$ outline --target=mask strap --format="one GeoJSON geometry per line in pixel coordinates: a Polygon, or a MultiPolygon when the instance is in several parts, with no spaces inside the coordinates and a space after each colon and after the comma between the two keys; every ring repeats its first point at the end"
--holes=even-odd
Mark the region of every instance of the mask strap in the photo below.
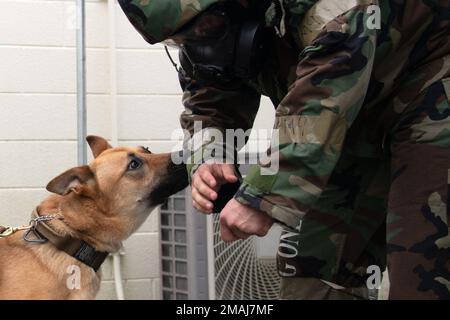
{"type": "Polygon", "coordinates": [[[165,50],[166,53],[169,58],[170,61],[177,72],[178,73],[180,74],[181,72],[181,68],[179,67],[177,63],[176,64],[170,53],[167,46],[164,46],[165,50]]]}
{"type": "Polygon", "coordinates": [[[276,23],[279,25],[274,25],[275,30],[278,36],[281,38],[286,34],[286,11],[283,2],[283,0],[271,0],[272,3],[269,8],[268,11],[275,15],[277,19],[276,23]]]}

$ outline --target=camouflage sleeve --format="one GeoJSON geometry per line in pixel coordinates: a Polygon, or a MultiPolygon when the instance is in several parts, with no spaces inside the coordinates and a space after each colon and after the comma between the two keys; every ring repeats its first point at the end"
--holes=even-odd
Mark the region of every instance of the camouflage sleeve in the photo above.
{"type": "Polygon", "coordinates": [[[253,166],[234,198],[240,202],[265,212],[281,223],[294,228],[300,224],[302,218],[321,195],[340,157],[346,133],[358,114],[365,98],[372,72],[376,42],[376,30],[368,28],[366,8],[361,6],[351,10],[329,22],[316,39],[302,52],[297,70],[297,79],[277,109],[275,127],[279,134],[279,146],[273,156],[278,156],[279,170],[273,175],[264,175],[260,166],[253,166]]]}
{"type": "MultiPolygon", "coordinates": [[[[187,132],[186,136],[189,138],[185,143],[185,151],[190,156],[187,160],[187,168],[190,180],[200,164],[205,162],[209,158],[205,151],[205,147],[212,151],[215,148],[224,150],[224,154],[232,152],[231,156],[236,164],[236,152],[243,147],[243,143],[239,144],[226,138],[226,130],[229,129],[246,131],[252,128],[254,120],[258,110],[261,96],[255,89],[244,84],[238,85],[234,88],[230,90],[226,90],[203,85],[199,82],[189,78],[180,74],[180,83],[183,90],[183,103],[185,110],[181,115],[180,120],[182,128],[187,132]],[[196,144],[195,141],[199,134],[201,135],[200,143],[196,144]],[[218,136],[224,137],[222,141],[217,141],[218,136]],[[214,131],[220,133],[214,135],[214,131]]],[[[216,153],[214,159],[220,158],[216,153]]]]}

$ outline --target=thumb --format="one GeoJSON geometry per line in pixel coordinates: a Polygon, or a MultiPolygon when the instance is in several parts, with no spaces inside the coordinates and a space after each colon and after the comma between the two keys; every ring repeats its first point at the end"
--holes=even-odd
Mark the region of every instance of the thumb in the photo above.
{"type": "Polygon", "coordinates": [[[222,170],[223,178],[229,183],[234,183],[238,181],[238,177],[236,175],[234,168],[234,166],[230,165],[224,165],[223,167],[222,165],[222,170]]]}

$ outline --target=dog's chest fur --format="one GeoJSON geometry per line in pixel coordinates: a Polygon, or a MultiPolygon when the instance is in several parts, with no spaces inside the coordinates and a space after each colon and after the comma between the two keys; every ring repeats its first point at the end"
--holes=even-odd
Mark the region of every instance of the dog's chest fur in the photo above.
{"type": "Polygon", "coordinates": [[[50,244],[29,244],[24,242],[22,238],[22,231],[6,239],[0,239],[0,300],[7,299],[94,299],[100,287],[100,277],[89,267],[78,261],[64,252],[58,250],[50,244]]]}

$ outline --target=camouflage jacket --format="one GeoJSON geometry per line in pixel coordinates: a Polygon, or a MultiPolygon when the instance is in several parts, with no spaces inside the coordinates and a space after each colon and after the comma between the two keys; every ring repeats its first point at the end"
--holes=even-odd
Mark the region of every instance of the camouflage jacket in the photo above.
{"type": "MultiPolygon", "coordinates": [[[[253,166],[235,197],[238,201],[264,211],[283,224],[295,228],[321,195],[343,150],[364,157],[380,157],[383,153],[387,133],[409,103],[421,92],[433,83],[450,75],[450,0],[280,0],[266,1],[251,0],[249,4],[258,9],[263,2],[271,4],[261,17],[274,31],[267,61],[257,79],[237,85],[234,91],[205,86],[181,75],[180,82],[184,92],[183,99],[185,110],[181,116],[181,126],[194,134],[194,121],[202,121],[202,128],[229,129],[251,129],[262,95],[269,96],[276,106],[276,120],[274,128],[278,129],[280,144],[278,150],[280,171],[275,175],[262,175],[260,165],[253,166]],[[338,8],[324,8],[330,12],[339,12],[336,16],[317,22],[315,14],[324,3],[338,8]],[[318,23],[324,26],[317,33],[304,31],[318,23]],[[377,20],[373,5],[378,6],[381,20],[377,20]]],[[[150,43],[156,43],[166,38],[207,7],[221,0],[171,0],[159,1],[137,0],[118,0],[131,22],[150,43]]],[[[193,164],[189,166],[191,175],[198,166],[193,164]]]]}
{"type": "MultiPolygon", "coordinates": [[[[280,1],[284,10],[275,10],[273,4],[266,13],[266,22],[276,30],[266,66],[258,78],[231,91],[203,86],[195,81],[182,77],[181,82],[184,92],[183,102],[186,110],[181,117],[181,126],[193,133],[193,121],[202,121],[203,128],[234,129],[240,128],[246,130],[251,128],[258,109],[261,95],[270,96],[276,107],[276,120],[274,128],[279,130],[279,172],[275,175],[262,175],[260,166],[253,166],[235,197],[240,202],[266,212],[276,220],[294,229],[321,195],[344,148],[349,152],[362,157],[381,157],[386,151],[384,145],[387,134],[410,101],[431,84],[450,75],[450,0],[422,0],[338,1],[356,3],[328,22],[309,44],[305,43],[304,20],[317,1],[298,0],[280,1]],[[381,19],[378,26],[371,5],[379,5],[381,19]],[[392,101],[393,94],[399,98],[392,101]]],[[[191,175],[197,166],[191,165],[191,175]]]]}

